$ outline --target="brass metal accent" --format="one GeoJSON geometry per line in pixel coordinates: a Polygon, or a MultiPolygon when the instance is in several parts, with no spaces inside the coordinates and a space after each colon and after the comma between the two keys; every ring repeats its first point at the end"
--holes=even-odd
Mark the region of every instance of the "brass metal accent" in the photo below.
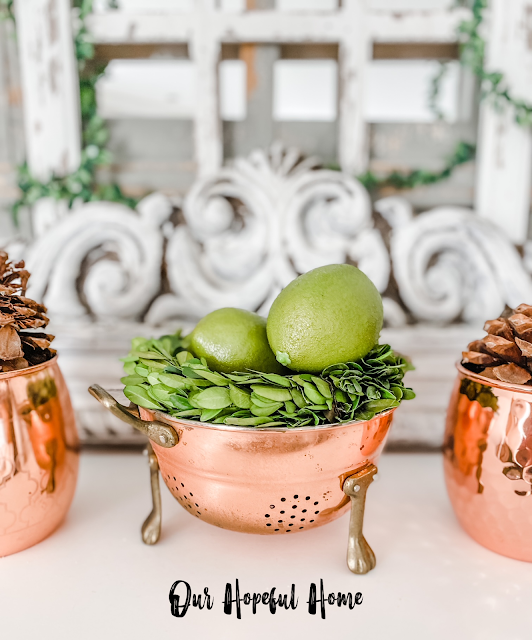
{"type": "Polygon", "coordinates": [[[88,388],[89,393],[94,397],[114,415],[134,428],[146,436],[152,441],[163,448],[171,448],[178,444],[179,438],[177,433],[173,427],[158,421],[150,421],[144,420],[136,416],[125,407],[119,403],[105,390],[100,385],[94,384],[88,388]]]}
{"type": "Polygon", "coordinates": [[[153,507],[151,512],[144,522],[141,529],[143,542],[148,545],[153,545],[157,543],[160,537],[162,520],[162,509],[160,488],[159,481],[159,467],[157,458],[150,443],[148,443],[144,453],[147,454],[149,463],[152,499],[153,507]]]}
{"type": "Polygon", "coordinates": [[[377,468],[374,464],[369,463],[344,480],[343,489],[344,493],[351,499],[351,508],[347,556],[347,565],[352,572],[358,574],[364,574],[376,567],[376,556],[363,535],[363,524],[367,489],[372,482],[377,472],[377,468]]]}

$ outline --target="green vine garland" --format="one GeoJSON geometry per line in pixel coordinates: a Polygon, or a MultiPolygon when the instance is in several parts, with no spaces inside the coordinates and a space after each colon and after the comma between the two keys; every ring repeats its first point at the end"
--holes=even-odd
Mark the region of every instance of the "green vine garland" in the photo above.
{"type": "Polygon", "coordinates": [[[0,0],[0,20],[8,20],[15,21],[14,14],[14,8],[13,6],[14,0],[0,0]]]}
{"type": "Polygon", "coordinates": [[[484,67],[485,53],[486,44],[479,32],[484,19],[484,13],[488,5],[488,0],[474,0],[472,7],[472,16],[471,20],[464,21],[459,25],[458,32],[462,37],[461,48],[461,63],[470,68],[475,75],[481,80],[483,97],[490,99],[496,108],[503,110],[507,106],[514,110],[515,120],[520,126],[529,127],[532,123],[532,105],[516,98],[511,94],[505,78],[501,72],[495,71],[487,72],[484,67]]]}
{"type": "Polygon", "coordinates": [[[428,102],[429,110],[433,113],[437,120],[442,121],[444,118],[444,114],[439,104],[439,100],[441,93],[441,84],[449,69],[448,61],[440,61],[438,71],[431,81],[428,98],[428,102]]]}
{"type": "MultiPolygon", "coordinates": [[[[75,35],[75,54],[78,61],[82,126],[82,149],[80,166],[75,172],[64,177],[53,176],[45,183],[36,180],[31,174],[26,163],[18,168],[18,184],[22,195],[12,206],[15,217],[21,207],[33,205],[39,198],[48,197],[67,200],[69,207],[78,199],[83,201],[102,200],[119,202],[134,208],[138,200],[124,195],[117,184],[98,184],[97,179],[97,170],[110,164],[111,156],[105,147],[109,138],[109,133],[104,121],[97,113],[96,92],[95,87],[98,80],[104,73],[106,65],[94,63],[94,47],[85,23],[86,17],[91,13],[93,0],[74,0],[73,4],[79,11],[79,26],[75,35]]],[[[489,72],[484,69],[485,42],[480,33],[488,0],[473,0],[471,8],[472,18],[459,24],[458,31],[460,42],[460,63],[469,68],[481,81],[482,97],[490,99],[497,108],[512,107],[515,113],[515,120],[519,125],[529,127],[532,123],[532,106],[514,97],[510,92],[503,74],[497,71],[489,72]]],[[[369,171],[357,177],[367,189],[373,191],[385,188],[405,190],[437,183],[450,177],[455,168],[474,159],[476,150],[473,144],[461,141],[441,171],[434,172],[418,169],[405,173],[394,171],[384,176],[379,176],[369,171]]],[[[432,82],[429,94],[429,104],[440,120],[442,116],[436,104],[441,80],[447,68],[443,64],[432,82]]],[[[0,0],[0,19],[9,19],[14,21],[13,0],[0,0]]],[[[117,8],[116,0],[109,0],[109,7],[117,8]]],[[[332,169],[340,169],[339,165],[328,165],[332,169]]]]}

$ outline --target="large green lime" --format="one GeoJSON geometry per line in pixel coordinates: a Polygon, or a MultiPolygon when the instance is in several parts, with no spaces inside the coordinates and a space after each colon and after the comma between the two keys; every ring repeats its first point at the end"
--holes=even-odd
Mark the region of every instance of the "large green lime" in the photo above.
{"type": "Polygon", "coordinates": [[[222,308],[209,314],[199,321],[191,335],[190,349],[196,356],[205,358],[209,367],[216,371],[228,373],[236,371],[245,371],[249,369],[269,373],[282,373],[283,367],[277,362],[268,342],[266,332],[266,320],[258,314],[237,308],[222,308]]]}
{"type": "Polygon", "coordinates": [[[366,355],[378,341],[383,321],[383,308],[380,294],[369,278],[355,266],[334,264],[314,269],[300,276],[283,289],[273,303],[267,320],[267,334],[271,348],[283,364],[296,371],[319,372],[331,364],[354,361],[366,355]]]}

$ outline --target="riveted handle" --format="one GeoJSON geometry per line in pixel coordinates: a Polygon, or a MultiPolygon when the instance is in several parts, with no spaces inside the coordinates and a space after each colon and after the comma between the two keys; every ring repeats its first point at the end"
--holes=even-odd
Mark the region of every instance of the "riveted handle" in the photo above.
{"type": "Polygon", "coordinates": [[[143,420],[131,413],[129,409],[116,401],[108,392],[99,385],[93,384],[88,389],[89,393],[94,397],[114,415],[140,432],[156,444],[165,448],[172,448],[178,443],[179,439],[177,433],[173,427],[162,422],[156,421],[149,421],[143,420]]]}

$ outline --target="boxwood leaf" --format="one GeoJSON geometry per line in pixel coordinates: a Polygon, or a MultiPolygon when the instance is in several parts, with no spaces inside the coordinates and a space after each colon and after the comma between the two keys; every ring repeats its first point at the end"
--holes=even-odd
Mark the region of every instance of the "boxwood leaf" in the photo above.
{"type": "Polygon", "coordinates": [[[134,361],[130,361],[125,363],[123,367],[124,372],[128,375],[132,375],[135,373],[135,369],[137,365],[136,360],[134,361]]]}
{"type": "Polygon", "coordinates": [[[200,375],[203,378],[209,381],[218,386],[226,386],[229,384],[229,380],[222,375],[216,372],[209,371],[208,369],[195,369],[196,373],[200,375]]]}
{"type": "Polygon", "coordinates": [[[291,400],[292,398],[290,390],[273,386],[267,385],[251,385],[251,389],[257,394],[262,397],[272,401],[279,402],[283,402],[291,400]]]}
{"type": "Polygon", "coordinates": [[[290,381],[287,377],[276,374],[267,374],[261,373],[263,374],[259,374],[262,378],[268,381],[283,387],[291,387],[290,381]]]}
{"type": "Polygon", "coordinates": [[[177,409],[182,410],[187,410],[193,408],[187,398],[181,396],[176,394],[169,395],[169,400],[173,406],[177,409]]]}
{"type": "Polygon", "coordinates": [[[253,417],[247,418],[239,418],[232,416],[225,419],[225,424],[239,426],[257,426],[261,424],[267,424],[271,422],[269,418],[260,416],[253,417]]]}
{"type": "Polygon", "coordinates": [[[148,360],[141,358],[139,360],[140,363],[149,368],[150,371],[163,371],[167,365],[166,361],[148,360]]]}
{"type": "Polygon", "coordinates": [[[285,402],[285,411],[288,413],[295,413],[297,410],[297,408],[294,402],[290,401],[286,401],[288,402],[285,402]]]}
{"type": "Polygon", "coordinates": [[[150,372],[149,368],[145,366],[138,364],[140,365],[135,366],[134,372],[143,377],[146,378],[150,372]]]}
{"type": "Polygon", "coordinates": [[[132,385],[124,387],[124,395],[132,402],[137,405],[147,409],[162,409],[162,407],[159,403],[149,396],[145,387],[138,385],[132,385]]]}
{"type": "Polygon", "coordinates": [[[164,360],[166,358],[161,353],[154,351],[134,351],[133,350],[132,355],[138,357],[140,360],[140,358],[145,359],[164,360]]]}
{"type": "Polygon", "coordinates": [[[269,408],[273,405],[277,404],[276,402],[266,398],[264,398],[253,392],[251,395],[251,402],[255,405],[259,407],[269,408]]]}
{"type": "Polygon", "coordinates": [[[332,398],[332,393],[329,384],[323,379],[316,376],[312,376],[312,381],[318,390],[320,394],[326,398],[332,398]]]}
{"type": "Polygon", "coordinates": [[[178,353],[177,353],[175,357],[180,365],[182,365],[189,360],[194,360],[194,355],[187,351],[182,351],[178,353]]]}
{"type": "Polygon", "coordinates": [[[200,409],[191,409],[189,410],[185,410],[181,411],[173,412],[173,415],[177,417],[186,417],[184,418],[198,417],[202,414],[200,409]]]}
{"type": "Polygon", "coordinates": [[[249,392],[239,388],[237,386],[230,384],[229,389],[230,398],[233,404],[237,407],[244,409],[249,409],[251,406],[251,398],[249,392]]]}
{"type": "Polygon", "coordinates": [[[133,374],[121,378],[120,380],[122,384],[126,386],[137,385],[141,384],[145,382],[145,378],[141,376],[133,374]]]}
{"type": "Polygon", "coordinates": [[[200,417],[200,421],[204,422],[208,422],[216,418],[221,411],[221,409],[204,409],[201,413],[200,417]]]}
{"type": "Polygon", "coordinates": [[[304,381],[303,386],[305,395],[309,401],[313,404],[319,404],[317,405],[325,404],[325,398],[317,389],[311,382],[304,381]]]}
{"type": "Polygon", "coordinates": [[[217,386],[208,388],[196,395],[194,399],[196,404],[203,409],[222,409],[231,405],[232,403],[228,389],[224,387],[215,387],[217,386]]]}
{"type": "Polygon", "coordinates": [[[307,403],[303,395],[299,389],[298,388],[294,388],[292,389],[291,390],[291,395],[292,399],[297,406],[300,409],[305,407],[307,403]]]}
{"type": "Polygon", "coordinates": [[[186,378],[181,376],[169,373],[159,373],[158,376],[160,382],[170,387],[177,389],[184,389],[187,383],[186,378]]]}
{"type": "Polygon", "coordinates": [[[275,403],[269,407],[259,407],[252,403],[251,409],[251,413],[255,416],[270,416],[282,407],[284,403],[275,403]]]}

